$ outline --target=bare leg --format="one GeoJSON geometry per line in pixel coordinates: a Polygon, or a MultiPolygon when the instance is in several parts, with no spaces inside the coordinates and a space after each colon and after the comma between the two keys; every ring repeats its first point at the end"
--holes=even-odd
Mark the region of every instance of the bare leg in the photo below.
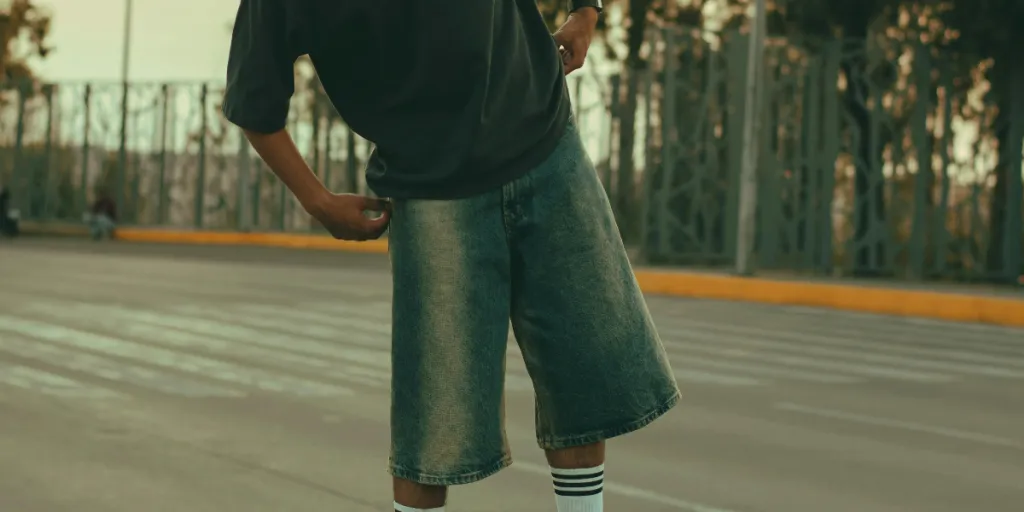
{"type": "Polygon", "coordinates": [[[550,450],[546,451],[546,457],[551,467],[561,469],[581,469],[597,467],[605,463],[605,441],[601,442],[589,445],[556,450],[550,450]]]}
{"type": "Polygon", "coordinates": [[[551,469],[553,479],[556,505],[559,512],[603,512],[603,505],[605,442],[599,442],[594,444],[559,450],[551,450],[546,453],[551,469]]]}
{"type": "Polygon", "coordinates": [[[447,487],[431,486],[420,484],[407,480],[397,478],[393,478],[393,489],[395,502],[408,507],[429,510],[429,509],[440,508],[445,505],[447,496],[447,487]]]}

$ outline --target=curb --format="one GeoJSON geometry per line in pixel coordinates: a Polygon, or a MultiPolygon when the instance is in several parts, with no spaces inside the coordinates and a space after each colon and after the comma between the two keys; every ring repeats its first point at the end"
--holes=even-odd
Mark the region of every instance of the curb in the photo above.
{"type": "Polygon", "coordinates": [[[326,236],[280,233],[252,233],[155,230],[135,228],[119,228],[116,232],[115,239],[132,242],[208,245],[243,245],[325,250],[337,250],[351,252],[387,254],[389,245],[386,240],[375,240],[363,242],[341,241],[326,236]]]}
{"type": "MultiPolygon", "coordinates": [[[[860,312],[1016,327],[1024,327],[1024,299],[945,292],[910,290],[847,284],[830,284],[644,269],[635,269],[635,276],[641,288],[646,293],[682,297],[752,302],[782,305],[817,307],[860,312]]],[[[245,245],[387,254],[387,240],[360,242],[339,241],[323,235],[274,233],[248,233],[127,228],[118,229],[116,239],[133,242],[211,245],[245,245]]],[[[37,226],[40,234],[65,234],[45,226],[37,226]]]]}

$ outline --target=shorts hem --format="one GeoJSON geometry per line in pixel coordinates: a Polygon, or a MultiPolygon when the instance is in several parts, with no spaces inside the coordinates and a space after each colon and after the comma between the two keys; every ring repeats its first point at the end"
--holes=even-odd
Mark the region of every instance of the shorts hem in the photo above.
{"type": "Polygon", "coordinates": [[[678,389],[671,397],[639,418],[626,424],[575,435],[563,436],[550,436],[538,437],[537,442],[541,449],[548,450],[555,450],[587,445],[596,443],[636,431],[650,424],[665,414],[679,403],[681,399],[681,393],[678,389]]]}
{"type": "Polygon", "coordinates": [[[469,484],[477,482],[493,475],[511,465],[511,457],[506,455],[496,462],[477,470],[455,474],[442,474],[428,473],[394,464],[390,465],[388,472],[394,477],[425,485],[440,486],[449,486],[469,484]]]}

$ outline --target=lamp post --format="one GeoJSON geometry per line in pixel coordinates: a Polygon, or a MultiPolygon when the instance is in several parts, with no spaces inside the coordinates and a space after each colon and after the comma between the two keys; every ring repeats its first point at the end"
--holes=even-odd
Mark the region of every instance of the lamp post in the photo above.
{"type": "Polygon", "coordinates": [[[761,124],[761,92],[764,61],[764,50],[767,27],[766,0],[755,0],[751,24],[751,28],[747,60],[745,101],[743,131],[743,147],[742,164],[739,187],[739,204],[736,252],[736,273],[742,275],[749,275],[754,272],[753,263],[756,238],[756,218],[758,187],[757,173],[761,124]]]}
{"type": "Polygon", "coordinates": [[[125,0],[125,10],[123,38],[121,80],[122,90],[121,120],[117,176],[114,197],[118,209],[123,212],[127,211],[124,204],[127,169],[127,132],[129,88],[129,68],[130,56],[133,0],[125,0]]]}

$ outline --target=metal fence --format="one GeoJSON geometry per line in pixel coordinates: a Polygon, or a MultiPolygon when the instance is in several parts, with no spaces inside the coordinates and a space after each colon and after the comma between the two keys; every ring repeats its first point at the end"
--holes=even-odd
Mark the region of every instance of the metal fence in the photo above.
{"type": "MultiPolygon", "coordinates": [[[[813,274],[1012,281],[1024,271],[1024,223],[1022,177],[1024,166],[1024,71],[1018,74],[1007,96],[980,95],[947,58],[918,42],[890,39],[833,41],[806,48],[783,41],[771,41],[765,66],[758,196],[756,259],[760,268],[813,274]]],[[[0,183],[10,183],[14,203],[26,220],[78,222],[99,189],[107,189],[118,203],[123,223],[201,229],[314,231],[318,229],[219,111],[222,86],[203,83],[131,84],[125,104],[121,84],[64,83],[10,87],[0,93],[0,183]]],[[[583,135],[617,213],[624,237],[647,264],[729,266],[735,258],[747,43],[739,32],[710,36],[697,30],[672,29],[652,33],[648,66],[624,76],[571,76],[570,89],[583,135]]],[[[368,193],[361,174],[371,145],[349,130],[314,88],[297,92],[289,120],[292,133],[314,170],[333,190],[368,193]]]]}

